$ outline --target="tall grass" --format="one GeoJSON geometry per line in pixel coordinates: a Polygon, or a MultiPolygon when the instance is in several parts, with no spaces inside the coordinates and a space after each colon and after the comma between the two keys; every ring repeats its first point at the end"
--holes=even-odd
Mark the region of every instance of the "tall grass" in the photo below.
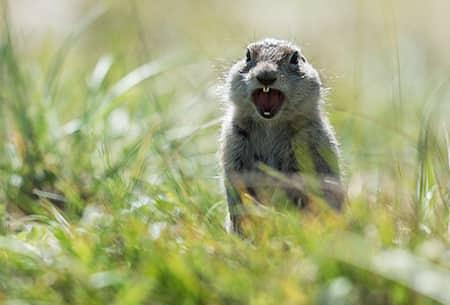
{"type": "MultiPolygon", "coordinates": [[[[223,228],[226,204],[219,185],[216,151],[220,111],[211,92],[216,76],[207,70],[200,57],[187,48],[166,56],[143,57],[131,60],[119,51],[109,50],[88,62],[77,47],[84,36],[100,25],[112,13],[103,7],[97,7],[87,13],[59,47],[51,47],[49,53],[28,55],[18,47],[5,2],[3,2],[3,30],[0,43],[0,274],[0,304],[450,304],[449,222],[450,184],[450,152],[448,127],[445,113],[449,96],[448,77],[437,85],[423,84],[424,98],[402,91],[400,110],[392,111],[393,104],[399,105],[399,95],[368,96],[364,78],[357,84],[336,80],[329,110],[343,146],[349,197],[346,211],[339,215],[320,209],[313,215],[282,209],[270,209],[254,214],[254,228],[245,239],[227,234],[223,228]]],[[[154,47],[146,39],[138,17],[140,10],[136,5],[133,10],[142,50],[154,47]]],[[[407,83],[411,75],[395,72],[401,83],[407,83]]],[[[395,70],[400,70],[401,52],[398,56],[395,70]]],[[[103,27],[111,35],[115,34],[108,24],[103,27]]]]}

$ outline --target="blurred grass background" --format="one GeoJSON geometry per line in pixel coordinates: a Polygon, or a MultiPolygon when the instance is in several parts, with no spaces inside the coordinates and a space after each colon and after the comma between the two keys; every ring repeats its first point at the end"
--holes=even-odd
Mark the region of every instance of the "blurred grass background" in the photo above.
{"type": "Polygon", "coordinates": [[[450,165],[449,131],[450,109],[450,36],[448,14],[450,2],[444,0],[420,1],[206,1],[100,1],[2,0],[0,52],[0,304],[450,304],[450,252],[449,241],[450,165]],[[331,90],[327,109],[342,145],[346,183],[348,187],[348,207],[342,215],[333,215],[324,210],[313,216],[290,211],[270,210],[256,216],[254,232],[245,240],[224,233],[223,226],[226,204],[220,188],[217,143],[221,111],[217,89],[228,67],[244,54],[247,43],[266,37],[287,39],[299,44],[331,90]]]}

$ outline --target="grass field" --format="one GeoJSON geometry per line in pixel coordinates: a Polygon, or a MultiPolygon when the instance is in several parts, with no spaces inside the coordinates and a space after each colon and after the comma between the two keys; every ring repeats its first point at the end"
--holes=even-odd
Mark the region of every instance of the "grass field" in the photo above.
{"type": "Polygon", "coordinates": [[[2,0],[0,36],[0,304],[212,304],[450,304],[450,241],[449,232],[450,182],[450,26],[448,1],[285,1],[52,1],[2,0]],[[319,69],[326,85],[331,88],[327,109],[341,143],[348,198],[346,210],[337,216],[324,208],[311,215],[273,208],[257,215],[254,230],[244,239],[227,233],[222,229],[227,205],[221,189],[217,150],[221,108],[217,92],[224,72],[234,60],[244,56],[246,43],[268,36],[292,40],[301,45],[307,57],[319,69]]]}

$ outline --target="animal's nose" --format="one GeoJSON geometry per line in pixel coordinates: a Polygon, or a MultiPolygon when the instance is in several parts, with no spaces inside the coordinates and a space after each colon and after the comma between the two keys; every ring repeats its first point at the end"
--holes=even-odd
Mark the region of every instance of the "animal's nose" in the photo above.
{"type": "Polygon", "coordinates": [[[261,71],[256,77],[256,78],[262,85],[267,86],[271,85],[272,84],[277,80],[276,75],[274,71],[261,71]]]}

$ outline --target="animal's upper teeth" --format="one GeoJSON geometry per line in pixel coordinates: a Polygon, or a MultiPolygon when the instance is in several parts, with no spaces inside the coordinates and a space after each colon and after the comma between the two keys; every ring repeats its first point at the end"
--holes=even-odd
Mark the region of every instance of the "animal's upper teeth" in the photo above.
{"type": "Polygon", "coordinates": [[[270,87],[263,87],[263,89],[262,89],[264,93],[268,93],[270,91],[270,87]]]}

